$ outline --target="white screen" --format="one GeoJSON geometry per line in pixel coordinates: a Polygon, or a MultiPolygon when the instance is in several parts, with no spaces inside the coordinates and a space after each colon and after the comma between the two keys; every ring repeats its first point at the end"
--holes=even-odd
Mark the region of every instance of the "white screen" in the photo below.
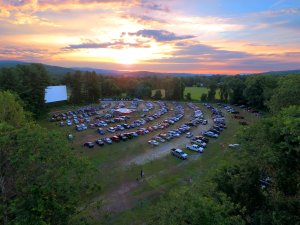
{"type": "Polygon", "coordinates": [[[67,100],[67,91],[66,86],[48,86],[45,90],[45,102],[48,103],[54,102],[67,100]]]}

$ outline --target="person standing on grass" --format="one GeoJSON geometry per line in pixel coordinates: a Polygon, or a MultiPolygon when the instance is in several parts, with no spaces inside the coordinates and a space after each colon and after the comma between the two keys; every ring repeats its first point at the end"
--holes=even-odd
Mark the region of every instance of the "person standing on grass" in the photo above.
{"type": "Polygon", "coordinates": [[[144,176],[144,172],[143,169],[141,169],[140,174],[141,178],[145,177],[144,176]]]}

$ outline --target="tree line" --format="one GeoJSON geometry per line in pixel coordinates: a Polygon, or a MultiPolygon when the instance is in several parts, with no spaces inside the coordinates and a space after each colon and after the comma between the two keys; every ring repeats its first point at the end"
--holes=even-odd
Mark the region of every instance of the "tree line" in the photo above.
{"type": "Polygon", "coordinates": [[[44,100],[44,91],[47,86],[52,84],[59,85],[67,85],[69,92],[69,103],[74,104],[82,104],[97,103],[99,98],[108,97],[120,97],[122,96],[145,99],[162,99],[162,94],[159,89],[164,89],[166,94],[165,100],[191,100],[191,94],[184,95],[184,91],[185,87],[196,86],[208,88],[208,93],[203,94],[199,100],[203,102],[212,102],[216,101],[216,95],[219,91],[220,98],[218,101],[234,104],[245,104],[258,109],[269,110],[282,107],[291,103],[299,103],[299,76],[295,75],[262,75],[236,76],[199,76],[179,77],[165,76],[161,77],[155,76],[136,77],[116,76],[106,76],[90,72],[75,71],[60,78],[50,76],[42,64],[29,64],[25,65],[17,65],[16,67],[4,68],[0,69],[0,90],[9,90],[17,94],[23,102],[26,111],[30,112],[36,119],[45,113],[46,107],[44,100]],[[157,90],[152,97],[152,90],[157,90]]]}
{"type": "Polygon", "coordinates": [[[166,94],[165,99],[168,100],[183,100],[183,94],[185,86],[182,78],[172,77],[165,77],[161,78],[156,76],[142,77],[105,76],[97,74],[94,72],[85,72],[77,71],[73,73],[69,73],[63,78],[62,83],[67,85],[70,89],[71,94],[70,98],[70,102],[74,104],[85,103],[98,102],[98,99],[104,97],[119,97],[122,95],[129,97],[145,99],[162,99],[161,93],[157,92],[155,96],[151,96],[151,91],[155,89],[165,89],[166,94]]]}
{"type": "Polygon", "coordinates": [[[34,117],[38,117],[43,114],[46,110],[45,101],[44,102],[45,93],[45,89],[50,83],[50,78],[44,66],[40,64],[29,64],[27,65],[18,65],[15,67],[2,68],[0,71],[0,91],[8,90],[17,94],[22,101],[23,106],[24,106],[26,111],[30,112],[34,117]]]}

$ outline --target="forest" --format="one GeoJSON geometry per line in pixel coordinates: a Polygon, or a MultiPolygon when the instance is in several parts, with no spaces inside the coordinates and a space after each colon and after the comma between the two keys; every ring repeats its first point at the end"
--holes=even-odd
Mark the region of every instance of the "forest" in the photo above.
{"type": "MultiPolygon", "coordinates": [[[[87,224],[85,220],[76,218],[79,202],[83,194],[101,188],[93,183],[94,171],[89,161],[76,155],[65,138],[60,136],[56,131],[50,131],[39,125],[37,121],[45,116],[48,108],[44,102],[44,88],[52,84],[65,84],[71,92],[68,104],[78,105],[98,103],[100,97],[118,97],[122,95],[144,99],[151,99],[151,89],[166,89],[166,100],[184,101],[184,87],[203,85],[209,89],[208,94],[200,97],[199,102],[215,102],[216,89],[220,89],[220,102],[232,104],[244,104],[263,111],[265,115],[258,122],[240,130],[237,137],[242,146],[236,154],[234,162],[206,175],[204,180],[194,183],[191,188],[176,188],[156,202],[148,211],[146,224],[168,224],[172,225],[195,224],[211,225],[220,224],[275,225],[296,224],[300,223],[300,106],[300,75],[279,75],[220,76],[202,77],[160,77],[156,76],[144,77],[113,77],[96,74],[95,72],[77,72],[67,74],[59,79],[53,79],[40,63],[0,69],[0,218],[1,224],[87,224]]],[[[158,93],[155,98],[162,98],[158,93]]]]}

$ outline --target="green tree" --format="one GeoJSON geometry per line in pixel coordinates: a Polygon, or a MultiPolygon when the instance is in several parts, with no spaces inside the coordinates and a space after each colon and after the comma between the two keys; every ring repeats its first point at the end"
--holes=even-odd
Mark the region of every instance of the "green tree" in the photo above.
{"type": "Polygon", "coordinates": [[[201,96],[201,100],[200,98],[201,102],[206,102],[207,100],[207,94],[205,93],[204,92],[201,96]]]}
{"type": "Polygon", "coordinates": [[[65,137],[59,132],[50,131],[39,126],[33,123],[26,123],[24,120],[25,116],[22,109],[16,99],[16,97],[8,92],[0,92],[0,101],[2,105],[7,106],[7,108],[1,107],[0,112],[1,117],[0,122],[0,223],[5,225],[10,224],[68,224],[71,216],[75,214],[82,193],[92,188],[91,178],[93,169],[87,161],[79,157],[72,151],[65,137]]]}
{"type": "Polygon", "coordinates": [[[141,98],[147,98],[151,97],[151,88],[147,85],[143,83],[140,84],[136,87],[134,97],[141,98]]]}
{"type": "Polygon", "coordinates": [[[84,87],[83,87],[85,91],[85,102],[90,103],[97,103],[99,99],[101,96],[101,84],[100,77],[94,72],[86,72],[84,76],[83,75],[84,81],[84,87]]]}
{"type": "Polygon", "coordinates": [[[156,91],[153,97],[154,99],[159,100],[162,98],[162,94],[160,89],[156,90],[156,91]]]}
{"type": "Polygon", "coordinates": [[[298,76],[291,76],[287,77],[283,77],[280,79],[278,87],[272,92],[274,93],[267,104],[270,109],[273,113],[275,113],[279,111],[283,108],[292,105],[300,105],[300,77],[298,76]]]}
{"type": "Polygon", "coordinates": [[[211,83],[208,88],[209,88],[208,94],[207,97],[208,101],[214,101],[215,99],[216,92],[217,88],[217,84],[216,84],[213,82],[211,82],[211,83]]]}
{"type": "Polygon", "coordinates": [[[17,96],[8,91],[2,91],[4,92],[0,92],[0,106],[1,104],[0,111],[0,123],[2,123],[6,122],[6,123],[15,127],[20,127],[25,121],[25,114],[23,109],[21,105],[17,100],[17,96]]]}
{"type": "Polygon", "coordinates": [[[13,68],[5,68],[1,70],[0,75],[0,90],[9,90],[17,93],[24,103],[25,111],[30,111],[34,117],[38,117],[45,113],[46,109],[45,100],[44,101],[45,93],[45,89],[49,83],[49,77],[47,72],[45,68],[42,64],[27,64],[25,65],[19,65],[13,68]]]}
{"type": "Polygon", "coordinates": [[[172,191],[169,195],[164,198],[157,204],[152,207],[149,211],[149,220],[147,224],[168,225],[188,225],[186,224],[195,225],[213,225],[217,224],[232,225],[238,224],[241,225],[245,224],[240,215],[237,215],[240,211],[237,206],[232,203],[225,195],[219,192],[216,192],[215,188],[210,184],[205,182],[203,185],[198,183],[188,189],[181,189],[172,191]]]}
{"type": "Polygon", "coordinates": [[[186,97],[186,100],[190,101],[191,99],[191,93],[187,93],[185,97],[186,97]]]}
{"type": "Polygon", "coordinates": [[[245,84],[243,78],[239,76],[235,76],[228,81],[227,85],[230,87],[229,96],[230,103],[235,104],[242,104],[246,103],[246,101],[243,95],[243,92],[245,88],[245,84]]]}
{"type": "Polygon", "coordinates": [[[226,194],[236,204],[238,204],[245,209],[245,218],[247,218],[248,224],[297,224],[300,218],[298,211],[299,198],[300,162],[300,106],[295,106],[283,110],[274,117],[264,119],[244,131],[239,136],[239,141],[242,147],[238,154],[238,164],[226,168],[216,176],[217,190],[226,194]]]}

